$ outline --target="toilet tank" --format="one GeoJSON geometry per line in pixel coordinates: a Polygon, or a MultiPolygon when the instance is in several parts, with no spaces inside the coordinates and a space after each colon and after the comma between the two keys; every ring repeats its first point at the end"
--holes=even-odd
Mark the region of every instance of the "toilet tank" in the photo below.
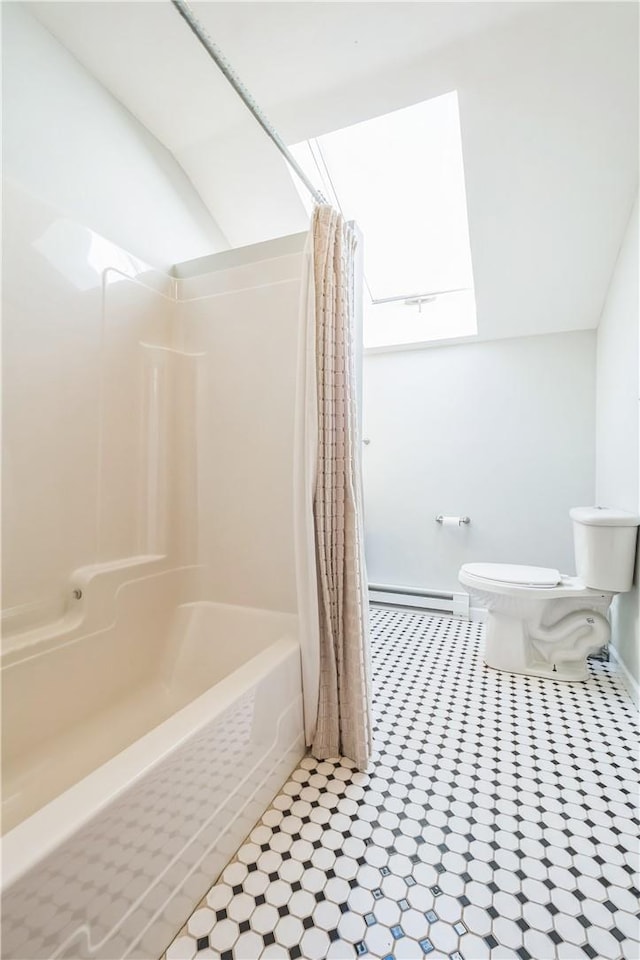
{"type": "Polygon", "coordinates": [[[622,510],[595,506],[573,508],[570,513],[573,524],[576,571],[578,576],[586,586],[598,590],[619,593],[628,591],[632,585],[636,548],[637,528],[640,523],[640,517],[622,510]]]}

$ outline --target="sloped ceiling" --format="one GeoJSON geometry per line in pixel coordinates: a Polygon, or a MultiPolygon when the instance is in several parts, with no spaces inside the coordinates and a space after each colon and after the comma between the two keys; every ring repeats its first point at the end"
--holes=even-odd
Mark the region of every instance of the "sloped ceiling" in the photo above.
{"type": "MultiPolygon", "coordinates": [[[[523,3],[221,3],[194,3],[192,8],[289,144],[456,89],[459,95],[469,217],[480,335],[489,338],[588,328],[597,324],[623,233],[638,188],[638,7],[625,2],[523,3]]],[[[225,82],[169,2],[30,3],[31,12],[177,157],[233,247],[303,229],[307,221],[284,162],[225,82]]]]}

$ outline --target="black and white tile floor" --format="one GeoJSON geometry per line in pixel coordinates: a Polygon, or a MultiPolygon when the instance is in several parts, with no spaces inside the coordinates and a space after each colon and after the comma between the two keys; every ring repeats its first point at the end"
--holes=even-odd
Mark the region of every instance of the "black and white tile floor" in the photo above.
{"type": "Polygon", "coordinates": [[[583,958],[640,959],[637,876],[638,794],[637,734],[634,709],[615,671],[606,663],[593,661],[591,681],[573,684],[506,674],[488,669],[481,660],[482,626],[448,618],[378,609],[372,611],[375,753],[369,774],[355,773],[348,763],[305,758],[167,951],[166,960],[288,958],[409,958],[576,960],[583,958]]]}

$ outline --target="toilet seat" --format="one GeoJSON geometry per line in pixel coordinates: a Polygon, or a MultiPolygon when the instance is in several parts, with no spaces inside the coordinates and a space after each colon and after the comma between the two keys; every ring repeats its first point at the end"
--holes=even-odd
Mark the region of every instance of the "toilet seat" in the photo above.
{"type": "Polygon", "coordinates": [[[536,588],[551,588],[557,586],[561,580],[560,572],[556,569],[533,566],[510,564],[484,563],[469,563],[463,567],[470,575],[497,582],[536,588]]]}
{"type": "Polygon", "coordinates": [[[587,598],[608,596],[606,591],[595,590],[588,587],[577,577],[564,576],[552,568],[541,568],[522,565],[484,563],[469,563],[462,566],[459,572],[459,581],[465,586],[493,594],[517,596],[543,600],[565,597],[587,598]]]}

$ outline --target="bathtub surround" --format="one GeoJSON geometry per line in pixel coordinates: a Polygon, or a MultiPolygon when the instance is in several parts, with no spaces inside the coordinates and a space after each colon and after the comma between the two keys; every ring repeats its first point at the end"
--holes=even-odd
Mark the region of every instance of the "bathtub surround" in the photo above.
{"type": "Polygon", "coordinates": [[[200,264],[200,275],[176,279],[151,269],[128,251],[9,182],[4,191],[5,226],[13,238],[5,251],[3,297],[4,406],[3,549],[3,621],[5,634],[56,620],[81,606],[72,595],[74,570],[167,553],[178,563],[203,563],[211,568],[219,601],[295,613],[296,593],[291,506],[298,305],[304,235],[287,247],[257,245],[249,262],[218,268],[214,257],[200,264]],[[237,371],[225,357],[243,356],[237,371]],[[233,409],[227,399],[235,391],[233,409]],[[276,384],[272,370],[281,370],[276,384]]]}
{"type": "MultiPolygon", "coordinates": [[[[632,512],[638,512],[640,507],[639,436],[638,400],[640,387],[639,340],[638,279],[638,202],[636,198],[604,306],[597,333],[596,418],[596,498],[598,503],[613,503],[632,512]]],[[[616,655],[637,701],[640,679],[640,592],[638,588],[640,565],[636,562],[635,584],[633,590],[615,599],[611,609],[612,639],[616,655]]]]}
{"type": "MultiPolygon", "coordinates": [[[[317,609],[309,612],[310,619],[319,618],[319,685],[317,697],[318,711],[312,738],[312,753],[320,759],[340,754],[350,757],[360,770],[366,769],[371,749],[368,612],[363,530],[355,352],[354,279],[355,233],[330,205],[317,205],[312,220],[313,264],[314,289],[313,311],[302,317],[307,347],[314,350],[316,397],[308,414],[318,419],[304,439],[305,449],[316,447],[316,457],[305,458],[315,480],[313,503],[314,535],[306,547],[307,555],[314,547],[318,584],[317,609]]],[[[296,518],[310,532],[305,516],[296,518]]],[[[304,599],[313,601],[307,590],[304,599]]]]}
{"type": "Polygon", "coordinates": [[[616,672],[605,662],[591,661],[591,683],[569,687],[544,680],[503,674],[481,665],[483,626],[443,618],[373,609],[372,618],[374,753],[369,774],[358,774],[350,763],[336,759],[321,763],[305,758],[166,952],[166,960],[218,957],[228,960],[385,958],[475,960],[628,960],[639,955],[638,891],[634,885],[639,774],[634,709],[616,672]]]}
{"type": "Polygon", "coordinates": [[[207,352],[197,421],[192,425],[199,436],[195,493],[190,501],[197,556],[212,570],[219,599],[226,603],[297,613],[293,517],[294,413],[296,398],[297,343],[305,234],[299,234],[290,239],[257,244],[242,251],[225,252],[200,261],[195,276],[186,264],[175,271],[184,276],[178,281],[177,329],[186,352],[207,352]]]}
{"type": "MultiPolygon", "coordinates": [[[[165,506],[179,494],[170,480],[166,446],[172,443],[172,424],[166,417],[152,421],[172,388],[176,399],[188,388],[190,373],[184,365],[198,362],[171,352],[174,303],[171,277],[152,269],[129,252],[8,180],[3,191],[4,228],[12,243],[5,243],[3,258],[3,633],[6,647],[9,633],[56,621],[76,605],[70,580],[74,570],[136,556],[161,553],[170,546],[175,556],[181,553],[179,528],[167,528],[165,506]],[[155,395],[149,391],[152,377],[157,379],[155,395]]],[[[192,465],[191,453],[185,447],[186,473],[192,465]]]]}
{"type": "Polygon", "coordinates": [[[7,195],[13,239],[4,286],[5,383],[5,599],[8,603],[2,651],[5,829],[3,844],[3,945],[8,957],[157,957],[289,773],[304,750],[293,538],[293,428],[303,237],[202,263],[173,277],[151,269],[130,253],[13,185],[7,195]]]}

